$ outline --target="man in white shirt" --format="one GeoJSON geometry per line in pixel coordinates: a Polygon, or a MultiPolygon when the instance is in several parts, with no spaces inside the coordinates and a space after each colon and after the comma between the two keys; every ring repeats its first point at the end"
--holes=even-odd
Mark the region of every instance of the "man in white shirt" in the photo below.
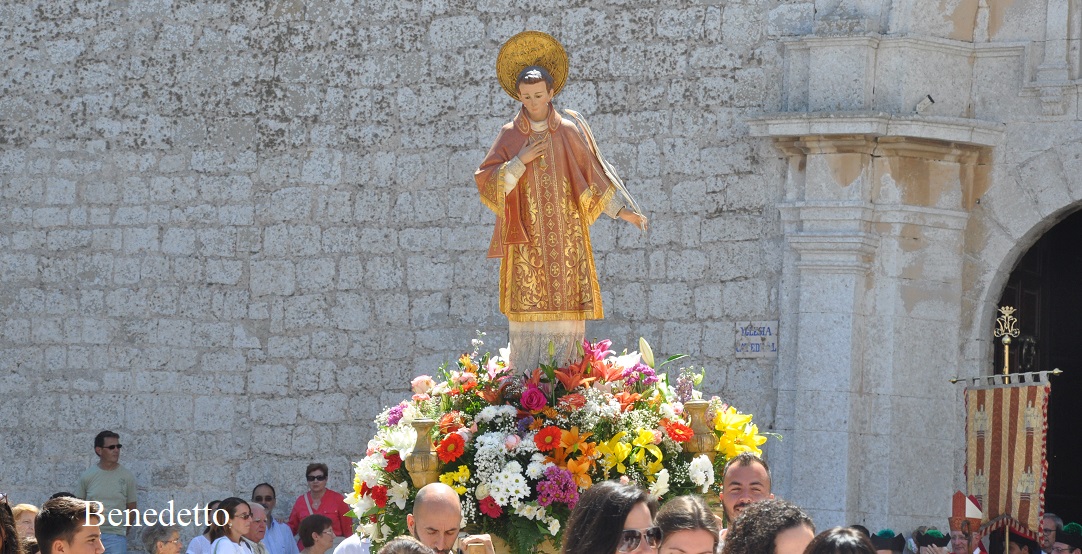
{"type": "Polygon", "coordinates": [[[253,554],[269,554],[266,546],[260,542],[264,539],[267,529],[267,514],[265,508],[260,504],[256,502],[252,502],[250,506],[252,517],[249,532],[242,535],[242,540],[249,548],[253,554]]]}

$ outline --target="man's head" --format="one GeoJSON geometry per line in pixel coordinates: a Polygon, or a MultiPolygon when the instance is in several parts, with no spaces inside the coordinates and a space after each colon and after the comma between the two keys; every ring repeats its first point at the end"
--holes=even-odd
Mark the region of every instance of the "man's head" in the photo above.
{"type": "Polygon", "coordinates": [[[268,519],[272,517],[272,513],[276,503],[276,493],[274,488],[268,483],[261,483],[254,488],[252,494],[252,501],[260,504],[265,508],[268,519]]]}
{"type": "Polygon", "coordinates": [[[750,504],[730,526],[725,537],[725,549],[730,552],[764,554],[802,554],[815,536],[815,528],[809,516],[794,504],[783,500],[767,499],[750,504]]]}
{"type": "Polygon", "coordinates": [[[723,470],[721,500],[723,505],[727,521],[731,524],[751,503],[775,498],[771,491],[771,481],[768,464],[761,458],[748,452],[744,452],[734,457],[727,462],[723,470]]]}
{"type": "Polygon", "coordinates": [[[953,554],[971,554],[969,533],[959,530],[952,530],[950,533],[951,541],[950,543],[953,554]]]}
{"type": "Polygon", "coordinates": [[[1077,523],[1068,523],[1056,532],[1056,536],[1052,547],[1048,554],[1078,554],[1082,553],[1082,527],[1077,523]]]}
{"type": "Polygon", "coordinates": [[[1010,540],[1008,554],[1040,554],[1040,548],[1038,542],[1032,539],[1010,531],[1010,540]]]}
{"type": "Polygon", "coordinates": [[[516,81],[516,88],[519,94],[519,98],[527,112],[528,117],[535,121],[542,121],[547,117],[549,104],[554,96],[553,79],[548,71],[540,66],[528,66],[520,72],[516,81]]]}
{"type": "Polygon", "coordinates": [[[1063,520],[1054,513],[1047,513],[1042,516],[1040,531],[1040,544],[1043,551],[1047,552],[1051,551],[1052,546],[1055,541],[1056,536],[1056,532],[1063,528],[1063,520]]]}
{"type": "Polygon", "coordinates": [[[99,527],[102,518],[89,513],[88,503],[83,500],[67,497],[62,497],[47,501],[37,516],[35,522],[35,529],[41,554],[103,554],[105,550],[100,539],[101,535],[99,527]]]}
{"type": "Polygon", "coordinates": [[[267,513],[264,507],[257,502],[252,502],[250,506],[252,516],[249,531],[242,536],[254,542],[258,542],[262,541],[266,533],[267,527],[267,513]]]}
{"type": "Polygon", "coordinates": [[[411,535],[439,554],[449,554],[457,539],[462,523],[462,510],[458,494],[450,487],[442,483],[433,483],[421,488],[416,495],[413,512],[407,515],[407,525],[411,535]]]}
{"type": "Polygon", "coordinates": [[[94,449],[95,453],[103,462],[112,463],[116,463],[119,461],[121,445],[119,441],[119,434],[108,430],[104,430],[96,435],[94,441],[94,449]]]}

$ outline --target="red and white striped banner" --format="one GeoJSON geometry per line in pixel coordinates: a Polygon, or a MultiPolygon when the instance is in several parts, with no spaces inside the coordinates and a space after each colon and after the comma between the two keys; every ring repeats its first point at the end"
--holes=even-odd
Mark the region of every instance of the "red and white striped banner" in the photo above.
{"type": "Polygon", "coordinates": [[[1007,385],[966,390],[966,427],[967,449],[966,477],[968,492],[978,498],[987,522],[1003,515],[1008,515],[1031,531],[1039,529],[1039,522],[1043,509],[1047,473],[1046,450],[1047,424],[1047,405],[1050,389],[1048,382],[1028,385],[1007,385]]]}

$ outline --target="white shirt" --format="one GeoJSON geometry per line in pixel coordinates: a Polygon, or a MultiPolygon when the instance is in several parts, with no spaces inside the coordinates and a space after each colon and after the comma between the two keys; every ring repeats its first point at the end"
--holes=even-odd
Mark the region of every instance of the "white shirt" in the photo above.
{"type": "Polygon", "coordinates": [[[203,534],[199,534],[190,541],[185,554],[210,554],[211,543],[203,534]]]}
{"type": "Polygon", "coordinates": [[[370,554],[370,541],[367,537],[362,538],[355,533],[349,536],[334,549],[333,554],[370,554]]]}
{"type": "Polygon", "coordinates": [[[252,554],[250,549],[242,543],[236,543],[231,540],[226,535],[215,540],[211,545],[210,550],[210,554],[252,554]]]}

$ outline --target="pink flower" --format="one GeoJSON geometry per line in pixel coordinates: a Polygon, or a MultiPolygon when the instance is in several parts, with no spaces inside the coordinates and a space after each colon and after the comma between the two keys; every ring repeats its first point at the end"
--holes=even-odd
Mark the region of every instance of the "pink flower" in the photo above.
{"type": "Polygon", "coordinates": [[[517,447],[521,440],[521,438],[517,435],[512,434],[506,436],[504,441],[504,445],[507,450],[510,451],[517,447]]]}
{"type": "Polygon", "coordinates": [[[523,408],[530,411],[537,411],[543,408],[547,403],[547,398],[543,392],[536,386],[527,386],[522,395],[520,401],[523,408]]]}
{"type": "Polygon", "coordinates": [[[422,394],[415,394],[412,396],[412,400],[416,402],[421,402],[429,400],[431,397],[427,394],[422,394]]]}
{"type": "Polygon", "coordinates": [[[411,380],[411,388],[413,393],[418,394],[427,394],[436,384],[430,375],[421,375],[411,380]]]}
{"type": "Polygon", "coordinates": [[[479,510],[484,514],[492,518],[499,518],[502,514],[502,509],[491,496],[487,496],[479,501],[479,510]]]}

